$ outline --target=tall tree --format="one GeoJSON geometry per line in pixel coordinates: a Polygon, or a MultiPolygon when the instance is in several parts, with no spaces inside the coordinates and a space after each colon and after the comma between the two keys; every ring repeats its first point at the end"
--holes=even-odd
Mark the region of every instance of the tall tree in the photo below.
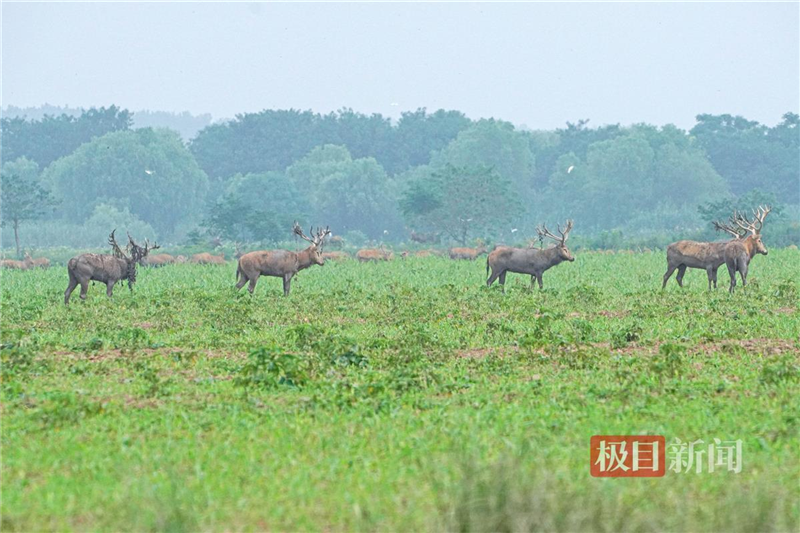
{"type": "Polygon", "coordinates": [[[464,246],[477,237],[486,238],[500,233],[523,211],[509,181],[501,176],[496,170],[485,166],[469,167],[457,167],[448,164],[441,169],[408,182],[400,200],[400,205],[409,226],[417,230],[439,232],[447,235],[464,246]]]}
{"type": "Polygon", "coordinates": [[[38,164],[23,157],[6,163],[2,167],[2,200],[0,204],[1,221],[3,226],[12,226],[14,233],[17,257],[21,255],[19,236],[19,230],[21,222],[36,220],[42,217],[56,203],[48,190],[41,186],[38,180],[38,164]]]}
{"type": "Polygon", "coordinates": [[[797,114],[788,113],[783,116],[783,121],[773,129],[739,116],[702,114],[697,116],[697,123],[691,131],[705,150],[714,168],[729,184],[731,191],[737,195],[742,195],[753,189],[774,193],[779,196],[791,198],[791,203],[799,203],[797,177],[800,172],[800,161],[797,155],[800,150],[800,132],[797,114]]]}
{"type": "Polygon", "coordinates": [[[131,114],[127,111],[115,106],[85,109],[79,116],[64,113],[58,116],[45,116],[39,120],[27,120],[20,117],[0,119],[4,159],[9,161],[24,156],[34,161],[43,169],[56,160],[71,153],[81,145],[107,133],[128,129],[131,124],[131,114]]]}
{"type": "Polygon", "coordinates": [[[71,222],[82,223],[91,215],[96,205],[106,203],[122,210],[128,208],[130,212],[154,227],[162,237],[171,235],[179,223],[189,224],[200,220],[208,186],[207,178],[174,131],[145,129],[109,133],[81,146],[74,153],[55,162],[44,171],[43,179],[52,185],[54,193],[62,202],[60,214],[71,222]]]}
{"type": "Polygon", "coordinates": [[[268,172],[259,174],[236,175],[229,182],[225,193],[213,203],[203,224],[210,233],[231,240],[248,242],[255,241],[266,241],[273,242],[285,240],[294,220],[304,224],[309,218],[310,206],[306,197],[283,173],[268,172]]]}
{"type": "Polygon", "coordinates": [[[335,233],[344,233],[355,230],[360,230],[372,239],[399,237],[402,227],[397,209],[395,190],[385,171],[374,158],[353,159],[345,147],[326,145],[315,148],[305,157],[287,169],[286,173],[298,189],[307,191],[314,215],[313,220],[331,226],[335,233]]]}
{"type": "Polygon", "coordinates": [[[535,194],[533,184],[534,158],[530,150],[529,140],[526,133],[516,131],[513,125],[507,122],[490,119],[479,121],[458,133],[457,137],[431,158],[431,166],[438,169],[446,166],[474,168],[481,167],[494,168],[498,175],[511,184],[516,194],[524,201],[532,199],[535,194]]]}

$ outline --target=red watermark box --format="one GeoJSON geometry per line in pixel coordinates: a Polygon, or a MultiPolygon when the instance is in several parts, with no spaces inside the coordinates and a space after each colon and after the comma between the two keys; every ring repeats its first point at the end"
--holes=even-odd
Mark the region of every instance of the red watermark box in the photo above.
{"type": "Polygon", "coordinates": [[[664,436],[624,435],[595,435],[590,438],[590,472],[593,477],[664,477],[666,469],[666,442],[664,436]]]}

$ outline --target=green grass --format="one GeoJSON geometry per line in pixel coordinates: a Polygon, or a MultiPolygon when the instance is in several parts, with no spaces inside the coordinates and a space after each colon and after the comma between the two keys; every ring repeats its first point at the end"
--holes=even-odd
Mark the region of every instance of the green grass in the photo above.
{"type": "Polygon", "coordinates": [[[683,291],[672,281],[664,292],[659,287],[666,264],[662,254],[585,254],[544,274],[545,291],[529,291],[529,277],[509,274],[506,293],[485,287],[485,260],[472,263],[433,258],[379,264],[333,263],[301,272],[284,299],[278,278],[262,278],[253,297],[233,289],[236,267],[177,266],[141,271],[133,294],[121,284],[110,302],[102,285],[90,286],[88,301],[63,305],[66,269],[2,273],[2,526],[4,531],[64,530],[192,531],[196,530],[723,531],[796,531],[800,522],[798,479],[800,364],[796,250],[778,250],[753,260],[748,290],[727,294],[727,273],[720,271],[721,288],[709,294],[704,271],[688,271],[683,291]],[[655,479],[596,479],[589,476],[589,437],[595,434],[662,434],[668,439],[743,439],[744,471],[668,475],[655,479]]]}

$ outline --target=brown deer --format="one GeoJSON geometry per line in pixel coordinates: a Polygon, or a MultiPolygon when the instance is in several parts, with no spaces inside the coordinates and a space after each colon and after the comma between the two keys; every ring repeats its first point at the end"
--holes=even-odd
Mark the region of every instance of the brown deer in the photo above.
{"type": "Polygon", "coordinates": [[[573,221],[569,219],[563,232],[558,224],[559,237],[554,235],[544,225],[536,228],[540,238],[548,237],[555,241],[555,245],[546,249],[498,247],[488,255],[486,271],[488,276],[491,268],[491,274],[486,281],[488,287],[494,282],[497,278],[504,289],[506,273],[511,272],[531,275],[531,289],[533,289],[534,279],[538,281],[539,289],[543,288],[542,274],[548,269],[565,261],[571,262],[575,260],[565,244],[573,227],[573,221]]]}
{"type": "Polygon", "coordinates": [[[17,260],[7,259],[0,260],[0,267],[7,269],[26,270],[32,267],[32,263],[26,259],[27,260],[21,261],[17,260]]]}
{"type": "Polygon", "coordinates": [[[81,287],[80,298],[85,301],[87,293],[89,281],[98,281],[106,284],[108,297],[112,297],[113,288],[116,283],[122,280],[127,280],[129,288],[132,292],[136,277],[136,264],[141,264],[151,250],[160,248],[157,244],[150,246],[149,241],[145,240],[145,247],[139,247],[128,234],[129,242],[126,248],[130,256],[125,253],[117,244],[114,230],[110,235],[108,242],[112,248],[112,255],[107,255],[88,253],[73,257],[68,263],[69,284],[65,292],[65,305],[69,303],[70,296],[79,283],[81,287]]]}
{"type": "Polygon", "coordinates": [[[370,262],[389,261],[394,258],[393,252],[386,250],[382,246],[378,249],[361,249],[355,254],[359,262],[370,262]]]}
{"type": "Polygon", "coordinates": [[[224,256],[224,252],[218,256],[213,255],[207,252],[192,255],[189,261],[194,264],[205,265],[224,265],[226,264],[224,256]]]}
{"type": "Polygon", "coordinates": [[[730,241],[724,248],[724,259],[730,275],[730,283],[729,292],[733,294],[736,284],[736,273],[740,274],[742,281],[743,288],[746,287],[746,280],[750,261],[757,254],[767,255],[768,251],[762,240],[760,232],[763,227],[764,220],[771,210],[769,206],[759,206],[753,213],[754,217],[751,221],[745,216],[737,212],[729,219],[729,223],[714,222],[715,228],[731,233],[737,229],[749,232],[747,237],[730,241]]]}
{"type": "Polygon", "coordinates": [[[26,260],[30,260],[30,268],[37,268],[46,269],[50,267],[50,260],[45,257],[41,257],[33,258],[26,252],[26,260]]]}
{"type": "Polygon", "coordinates": [[[717,273],[720,266],[725,262],[724,251],[727,245],[742,238],[746,232],[732,225],[724,225],[714,222],[714,226],[717,231],[724,231],[732,235],[734,239],[726,241],[712,242],[700,242],[688,240],[678,241],[667,246],[667,256],[668,268],[663,278],[662,289],[664,289],[673,272],[677,269],[678,273],[676,279],[679,286],[683,287],[682,281],[687,268],[703,269],[707,272],[708,284],[708,290],[717,287],[717,273]]]}
{"type": "Polygon", "coordinates": [[[322,258],[326,260],[341,261],[350,259],[350,255],[346,252],[342,251],[334,251],[330,252],[322,252],[322,258]]]}
{"type": "Polygon", "coordinates": [[[245,254],[239,259],[236,275],[237,279],[236,290],[240,290],[249,280],[248,290],[252,295],[258,280],[261,275],[279,277],[283,279],[284,296],[288,296],[292,279],[299,271],[314,265],[324,265],[325,261],[322,255],[322,249],[325,237],[330,233],[330,229],[318,229],[315,236],[312,226],[310,231],[312,238],[307,237],[302,231],[299,225],[295,223],[292,230],[296,235],[310,243],[309,247],[302,251],[298,252],[283,250],[256,251],[245,254]]]}
{"type": "Polygon", "coordinates": [[[477,248],[466,248],[462,247],[452,248],[449,251],[449,257],[454,260],[468,260],[473,261],[479,256],[488,252],[487,248],[485,246],[481,246],[477,248]]]}
{"type": "Polygon", "coordinates": [[[145,259],[144,265],[152,267],[162,267],[170,264],[174,264],[177,260],[172,255],[164,253],[160,254],[156,254],[145,259]]]}

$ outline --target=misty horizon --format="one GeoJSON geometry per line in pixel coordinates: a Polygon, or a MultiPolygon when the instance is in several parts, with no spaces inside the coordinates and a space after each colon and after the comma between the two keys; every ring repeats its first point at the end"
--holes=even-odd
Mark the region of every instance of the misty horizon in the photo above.
{"type": "Polygon", "coordinates": [[[267,109],[300,109],[325,114],[346,108],[369,115],[376,113],[396,121],[402,113],[420,108],[459,110],[471,119],[496,118],[532,130],[553,129],[588,118],[592,125],[647,123],[692,128],[699,113],[740,115],[772,127],[786,111],[797,112],[800,92],[800,31],[797,26],[798,4],[446,4],[163,4],[3,4],[3,107],[69,106],[87,108],[114,105],[133,111],[210,114],[216,122],[267,109]]]}

